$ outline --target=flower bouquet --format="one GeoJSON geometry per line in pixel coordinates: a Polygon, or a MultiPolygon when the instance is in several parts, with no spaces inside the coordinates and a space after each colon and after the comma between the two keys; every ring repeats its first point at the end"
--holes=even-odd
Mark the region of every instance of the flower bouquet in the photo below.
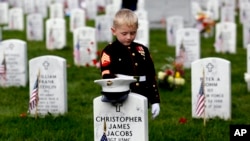
{"type": "Polygon", "coordinates": [[[205,36],[213,33],[212,32],[212,31],[215,25],[215,21],[212,19],[210,14],[205,12],[201,12],[197,14],[195,18],[196,20],[196,28],[198,28],[202,34],[206,35],[205,36]]]}
{"type": "Polygon", "coordinates": [[[185,82],[184,75],[183,62],[182,62],[177,59],[170,57],[166,58],[166,59],[168,63],[164,65],[158,73],[158,83],[160,88],[164,88],[169,90],[173,90],[175,88],[184,86],[185,82]]]}

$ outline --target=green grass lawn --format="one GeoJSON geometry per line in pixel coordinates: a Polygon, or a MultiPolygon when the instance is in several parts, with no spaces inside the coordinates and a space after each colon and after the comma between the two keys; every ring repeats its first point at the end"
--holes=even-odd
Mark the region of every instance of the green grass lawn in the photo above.
{"type": "MultiPolygon", "coordinates": [[[[44,118],[39,118],[23,117],[19,115],[28,111],[29,94],[29,84],[25,87],[16,87],[0,88],[0,140],[5,141],[86,141],[93,141],[94,137],[93,116],[93,99],[100,95],[101,87],[92,81],[101,78],[99,69],[92,67],[78,67],[73,64],[73,59],[72,34],[67,30],[67,46],[61,50],[48,51],[45,47],[45,42],[39,42],[27,41],[28,53],[28,59],[44,55],[54,55],[62,57],[67,60],[67,68],[68,112],[62,116],[54,117],[49,115],[44,118]]],[[[226,59],[231,62],[232,100],[232,119],[227,121],[217,118],[211,119],[207,121],[204,127],[202,119],[192,119],[191,114],[191,69],[185,69],[186,85],[181,89],[177,89],[173,91],[168,91],[164,89],[160,89],[161,99],[161,111],[159,116],[153,121],[149,116],[149,141],[170,141],[174,140],[181,141],[229,141],[229,126],[232,124],[250,124],[250,115],[248,111],[250,108],[250,95],[243,77],[246,70],[246,50],[242,46],[242,25],[238,24],[237,29],[237,54],[216,54],[213,45],[214,41],[214,37],[210,38],[201,38],[201,58],[210,57],[218,57],[226,59]],[[184,124],[179,123],[180,118],[184,118],[188,121],[184,124]]],[[[166,62],[164,58],[175,55],[175,48],[166,46],[165,30],[159,30],[155,29],[150,31],[150,49],[152,57],[155,63],[155,67],[158,72],[166,62]]],[[[26,40],[25,32],[21,31],[3,31],[3,40],[12,38],[26,40]]],[[[99,51],[108,43],[98,43],[99,51]]],[[[93,21],[88,21],[88,25],[93,25],[93,21]]]]}

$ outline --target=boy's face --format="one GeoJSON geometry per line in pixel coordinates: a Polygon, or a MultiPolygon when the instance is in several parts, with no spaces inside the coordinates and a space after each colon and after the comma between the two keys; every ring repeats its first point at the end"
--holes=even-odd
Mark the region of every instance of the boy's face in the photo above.
{"type": "Polygon", "coordinates": [[[133,42],[136,36],[137,28],[135,27],[131,27],[124,25],[122,25],[118,27],[113,28],[115,27],[113,27],[111,28],[112,32],[113,35],[116,36],[117,40],[125,46],[129,46],[131,43],[132,42],[133,42]]]}

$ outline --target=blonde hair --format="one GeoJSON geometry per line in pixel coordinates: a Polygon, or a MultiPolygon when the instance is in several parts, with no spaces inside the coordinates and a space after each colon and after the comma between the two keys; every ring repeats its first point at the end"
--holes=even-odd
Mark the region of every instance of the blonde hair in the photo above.
{"type": "Polygon", "coordinates": [[[125,25],[129,27],[136,28],[138,28],[138,20],[137,16],[132,10],[123,8],[124,9],[121,9],[116,13],[114,18],[113,21],[113,27],[115,28],[120,26],[125,25]]]}

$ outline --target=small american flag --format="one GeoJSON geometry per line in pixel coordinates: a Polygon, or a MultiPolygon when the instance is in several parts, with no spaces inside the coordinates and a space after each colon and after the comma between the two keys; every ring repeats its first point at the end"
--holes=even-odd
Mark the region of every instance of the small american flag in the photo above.
{"type": "Polygon", "coordinates": [[[6,68],[6,64],[5,55],[0,66],[0,78],[4,80],[6,80],[6,75],[7,69],[6,68]]]}
{"type": "Polygon", "coordinates": [[[29,101],[29,110],[31,110],[35,108],[37,106],[39,98],[38,96],[38,92],[39,80],[39,73],[38,75],[34,85],[32,92],[32,94],[29,101]]]}
{"type": "Polygon", "coordinates": [[[106,136],[105,132],[104,132],[100,141],[108,141],[107,137],[106,136]]]}
{"type": "Polygon", "coordinates": [[[220,33],[214,45],[214,47],[221,51],[222,51],[223,45],[223,37],[222,33],[220,33]]]}
{"type": "Polygon", "coordinates": [[[55,40],[53,33],[53,29],[50,29],[49,31],[49,35],[48,39],[49,37],[48,42],[48,46],[49,48],[53,48],[55,40]]]}
{"type": "Polygon", "coordinates": [[[198,99],[196,105],[197,103],[196,108],[196,115],[200,117],[205,111],[205,102],[204,87],[204,83],[202,80],[200,87],[200,89],[198,95],[198,99]]]}
{"type": "Polygon", "coordinates": [[[174,33],[174,26],[171,26],[169,30],[168,39],[169,44],[174,44],[175,37],[174,39],[175,36],[174,33]]]}
{"type": "Polygon", "coordinates": [[[106,134],[106,121],[104,121],[104,132],[102,136],[100,141],[108,141],[106,134]]]}
{"type": "Polygon", "coordinates": [[[75,44],[74,55],[75,59],[78,65],[80,62],[81,57],[80,50],[80,42],[78,38],[76,45],[75,44]]]}

